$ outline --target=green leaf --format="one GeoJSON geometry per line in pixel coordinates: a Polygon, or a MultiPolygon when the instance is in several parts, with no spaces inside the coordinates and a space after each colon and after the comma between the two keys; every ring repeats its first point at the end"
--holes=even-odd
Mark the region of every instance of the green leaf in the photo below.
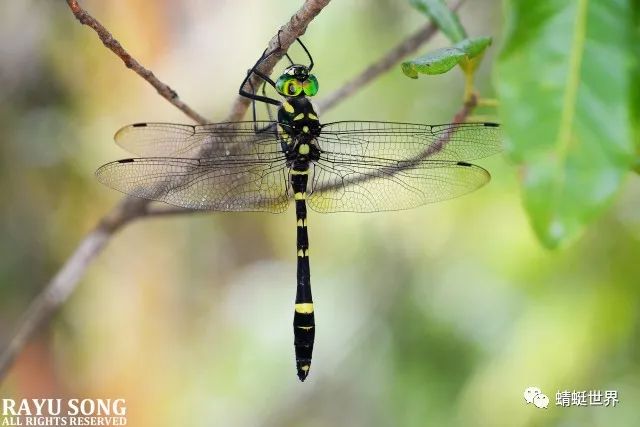
{"type": "Polygon", "coordinates": [[[457,14],[449,9],[444,1],[445,0],[409,0],[412,6],[427,15],[454,44],[466,38],[466,33],[459,20],[457,14]]]}
{"type": "Polygon", "coordinates": [[[462,50],[455,48],[440,48],[416,59],[408,61],[402,63],[402,70],[406,76],[416,79],[419,73],[426,74],[441,74],[447,72],[465,58],[466,54],[462,50]]]}
{"type": "Polygon", "coordinates": [[[555,247],[575,237],[609,205],[634,161],[630,111],[632,33],[631,0],[512,0],[507,2],[507,26],[506,43],[499,57],[495,82],[500,96],[502,118],[511,157],[521,166],[525,205],[535,232],[546,246],[555,247]]]}
{"type": "Polygon", "coordinates": [[[455,44],[454,47],[459,49],[466,53],[470,60],[483,53],[486,49],[486,48],[492,44],[492,37],[478,37],[476,38],[468,38],[461,41],[455,44]]]}
{"type": "Polygon", "coordinates": [[[473,73],[484,51],[492,42],[491,37],[477,37],[479,38],[465,39],[457,43],[454,47],[438,49],[416,59],[402,63],[402,69],[405,75],[412,78],[418,78],[419,73],[432,75],[445,73],[450,70],[456,65],[460,64],[464,71],[469,73],[473,73]]]}

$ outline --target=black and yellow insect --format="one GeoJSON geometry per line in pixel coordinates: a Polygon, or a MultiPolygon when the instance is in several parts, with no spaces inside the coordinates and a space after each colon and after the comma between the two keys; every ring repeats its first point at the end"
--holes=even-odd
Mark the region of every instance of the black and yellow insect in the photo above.
{"type": "Polygon", "coordinates": [[[239,93],[253,100],[254,121],[193,125],[161,123],[140,123],[124,127],[116,133],[115,140],[122,147],[140,157],[111,162],[100,167],[96,173],[100,182],[128,194],[190,209],[218,211],[265,211],[277,213],[285,211],[291,199],[295,202],[297,229],[297,286],[293,326],[297,373],[300,380],[304,381],[310,370],[315,334],[314,308],[310,284],[309,245],[307,230],[307,206],[320,213],[339,212],[369,212],[408,209],[428,203],[454,198],[478,189],[491,179],[488,171],[467,161],[495,154],[501,150],[498,125],[493,123],[462,123],[434,125],[382,122],[348,121],[321,124],[310,100],[318,91],[318,81],[312,73],[313,61],[305,47],[300,43],[309,57],[310,65],[291,64],[275,82],[257,70],[259,65],[270,54],[263,54],[241,85],[239,93]],[[277,106],[277,120],[261,121],[255,120],[255,100],[277,106]],[[264,81],[262,95],[243,89],[254,72],[264,81]],[[278,100],[267,97],[264,88],[267,83],[284,99],[278,100]]]}

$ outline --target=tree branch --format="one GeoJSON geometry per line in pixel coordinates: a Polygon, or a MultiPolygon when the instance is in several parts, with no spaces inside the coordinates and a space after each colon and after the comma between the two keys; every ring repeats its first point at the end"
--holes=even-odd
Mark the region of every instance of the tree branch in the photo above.
{"type": "MultiPolygon", "coordinates": [[[[50,318],[67,300],[92,262],[101,252],[113,235],[123,226],[138,218],[197,212],[168,206],[156,207],[147,200],[126,196],[112,211],[105,216],[95,228],[86,235],[62,267],[31,304],[19,322],[18,327],[0,358],[0,379],[5,377],[14,360],[27,343],[50,318]]],[[[355,93],[368,83],[391,68],[401,59],[427,41],[436,33],[436,26],[429,24],[388,52],[385,56],[348,82],[340,89],[319,102],[319,110],[328,110],[355,93]]],[[[155,87],[158,93],[198,123],[207,123],[206,119],[198,114],[179,99],[175,91],[155,77],[152,72],[141,66],[102,25],[79,6],[76,0],[66,0],[78,21],[94,29],[105,45],[124,61],[126,65],[155,87]]],[[[268,50],[274,50],[279,45],[281,49],[261,64],[260,71],[268,75],[296,38],[304,34],[308,25],[331,0],[306,0],[302,6],[269,42],[268,50]]],[[[248,99],[239,96],[232,105],[225,121],[236,121],[242,119],[250,103],[248,99]]],[[[454,118],[455,122],[464,121],[475,105],[468,103],[454,118]]],[[[466,0],[460,0],[452,7],[456,9],[466,0]]],[[[252,83],[256,88],[259,81],[255,77],[252,83]]]]}

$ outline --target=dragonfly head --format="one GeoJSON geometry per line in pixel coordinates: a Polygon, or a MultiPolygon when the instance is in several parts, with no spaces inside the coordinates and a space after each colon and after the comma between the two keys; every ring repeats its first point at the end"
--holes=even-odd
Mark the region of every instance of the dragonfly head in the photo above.
{"type": "Polygon", "coordinates": [[[312,73],[311,75],[307,66],[294,64],[286,68],[283,73],[276,82],[276,89],[280,95],[287,97],[294,97],[303,95],[310,96],[314,96],[318,92],[319,86],[317,78],[312,73]]]}

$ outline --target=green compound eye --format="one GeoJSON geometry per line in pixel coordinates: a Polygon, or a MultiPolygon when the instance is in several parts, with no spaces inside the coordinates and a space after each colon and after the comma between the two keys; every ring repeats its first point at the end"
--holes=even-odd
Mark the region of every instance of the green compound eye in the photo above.
{"type": "Polygon", "coordinates": [[[319,84],[317,78],[313,75],[309,75],[307,79],[303,83],[303,89],[306,95],[308,96],[312,96],[316,95],[319,89],[319,84]]]}
{"type": "Polygon", "coordinates": [[[281,76],[276,82],[276,88],[279,93],[284,96],[296,96],[302,93],[303,87],[301,83],[295,78],[285,74],[281,76]]]}

